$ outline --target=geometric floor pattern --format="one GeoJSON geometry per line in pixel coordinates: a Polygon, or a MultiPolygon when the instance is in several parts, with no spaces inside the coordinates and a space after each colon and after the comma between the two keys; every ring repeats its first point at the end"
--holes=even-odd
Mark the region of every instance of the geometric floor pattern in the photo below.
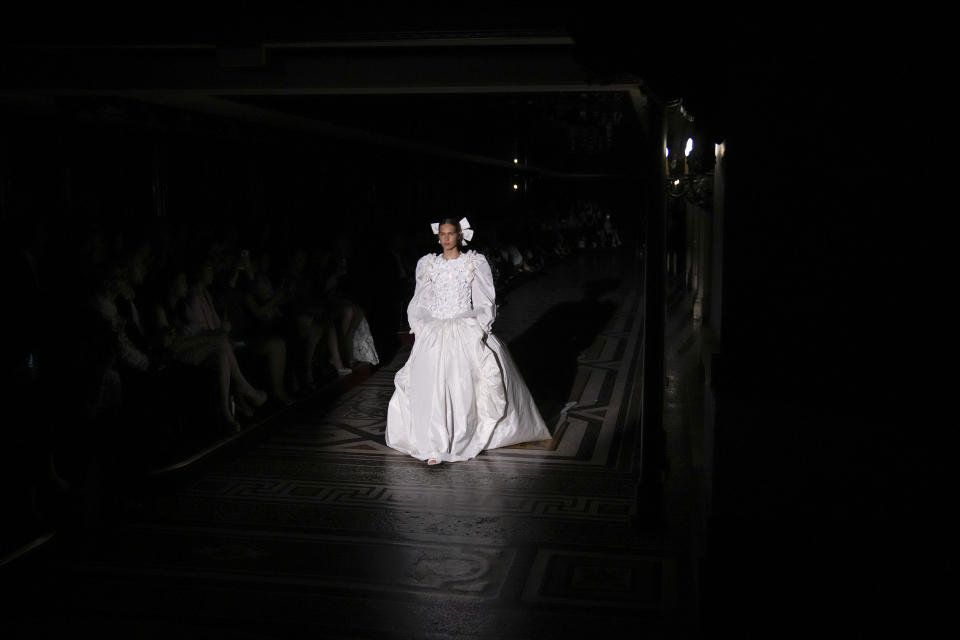
{"type": "Polygon", "coordinates": [[[242,450],[223,456],[150,502],[138,518],[113,526],[82,550],[53,549],[38,560],[29,586],[48,598],[49,609],[27,612],[10,637],[40,637],[64,630],[130,637],[225,638],[474,638],[667,637],[676,607],[678,583],[675,554],[666,549],[660,531],[635,522],[636,440],[638,431],[642,318],[638,271],[632,256],[590,253],[569,259],[504,295],[494,331],[511,350],[551,430],[552,440],[486,451],[473,460],[430,467],[383,445],[386,411],[395,373],[410,352],[406,349],[325,409],[299,411],[242,450]]]}

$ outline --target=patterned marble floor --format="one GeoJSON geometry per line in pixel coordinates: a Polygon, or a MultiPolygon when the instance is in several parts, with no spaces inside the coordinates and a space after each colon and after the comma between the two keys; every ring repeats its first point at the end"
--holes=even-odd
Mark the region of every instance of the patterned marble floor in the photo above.
{"type": "Polygon", "coordinates": [[[563,638],[597,634],[607,637],[671,637],[679,599],[677,555],[657,528],[635,520],[636,438],[638,434],[642,313],[636,262],[626,254],[585,254],[556,265],[505,295],[494,331],[508,345],[539,404],[553,439],[485,452],[472,461],[429,467],[384,445],[385,416],[395,373],[410,352],[402,350],[361,385],[346,392],[331,406],[298,409],[241,450],[225,453],[198,473],[155,495],[136,519],[113,526],[79,550],[62,545],[42,555],[27,581],[41,608],[26,607],[12,637],[41,637],[68,629],[112,636],[163,638],[563,638]]]}

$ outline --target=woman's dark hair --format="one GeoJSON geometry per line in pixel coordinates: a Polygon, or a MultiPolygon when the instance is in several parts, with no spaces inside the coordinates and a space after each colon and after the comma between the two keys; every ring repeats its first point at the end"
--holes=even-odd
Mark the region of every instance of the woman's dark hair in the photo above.
{"type": "Polygon", "coordinates": [[[447,224],[453,225],[458,233],[457,247],[461,252],[465,250],[465,248],[462,236],[462,231],[459,220],[449,217],[445,217],[439,222],[438,227],[447,224]]]}
{"type": "Polygon", "coordinates": [[[183,258],[180,265],[183,272],[187,277],[188,282],[192,285],[198,282],[203,270],[209,265],[213,264],[211,258],[205,253],[194,252],[187,255],[183,258]]]}

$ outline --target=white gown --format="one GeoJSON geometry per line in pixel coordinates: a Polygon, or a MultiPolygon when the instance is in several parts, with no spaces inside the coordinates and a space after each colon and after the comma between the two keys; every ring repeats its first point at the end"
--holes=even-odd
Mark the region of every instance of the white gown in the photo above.
{"type": "Polygon", "coordinates": [[[409,325],[416,337],[408,360],[395,376],[395,391],[389,403],[386,436],[387,445],[421,460],[460,461],[471,459],[482,451],[530,441],[549,440],[551,436],[522,377],[505,346],[490,331],[496,314],[495,293],[490,265],[482,254],[467,250],[454,260],[446,260],[441,255],[429,254],[417,261],[415,292],[408,306],[409,325]]]}

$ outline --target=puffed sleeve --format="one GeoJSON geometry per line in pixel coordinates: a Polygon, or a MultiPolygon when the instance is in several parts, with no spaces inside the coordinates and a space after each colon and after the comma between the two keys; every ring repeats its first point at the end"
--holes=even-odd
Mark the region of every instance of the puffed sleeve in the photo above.
{"type": "Polygon", "coordinates": [[[433,286],[432,281],[433,254],[427,254],[418,261],[415,272],[415,292],[408,305],[408,321],[411,333],[415,334],[423,323],[431,318],[428,307],[433,286]]]}
{"type": "Polygon", "coordinates": [[[485,333],[489,333],[496,316],[496,297],[492,271],[486,257],[480,253],[474,253],[472,257],[474,269],[474,277],[472,281],[472,296],[473,306],[478,322],[485,333]]]}

